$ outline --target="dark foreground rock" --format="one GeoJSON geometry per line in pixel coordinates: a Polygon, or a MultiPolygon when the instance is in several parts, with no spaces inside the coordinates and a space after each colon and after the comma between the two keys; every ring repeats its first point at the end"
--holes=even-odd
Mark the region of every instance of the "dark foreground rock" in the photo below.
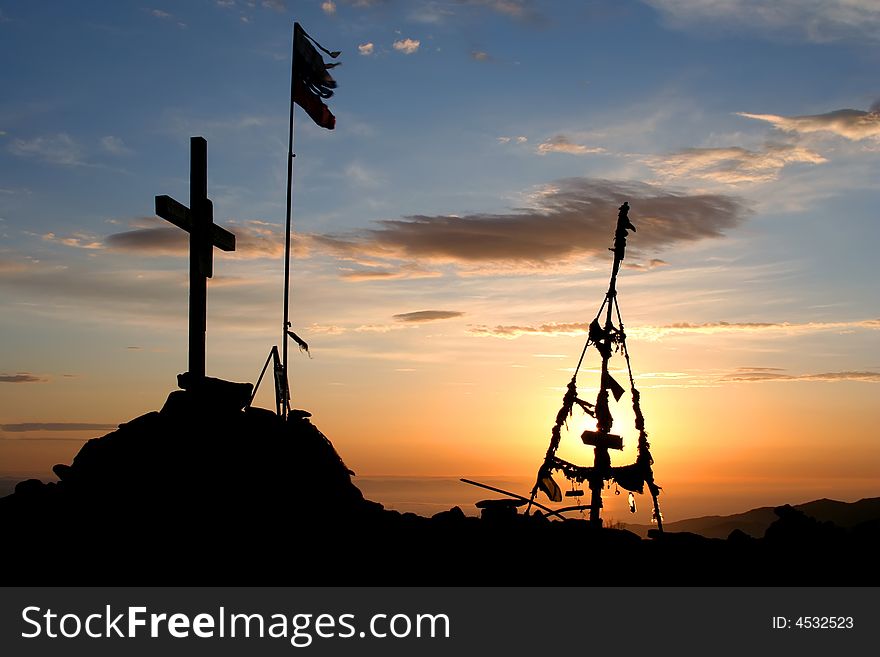
{"type": "Polygon", "coordinates": [[[309,421],[307,412],[293,412],[287,422],[263,409],[240,410],[247,391],[221,386],[210,393],[190,389],[172,393],[162,410],[134,419],[108,435],[87,442],[70,465],[55,466],[60,482],[45,484],[34,479],[19,483],[14,494],[0,499],[0,557],[4,566],[0,585],[265,585],[288,584],[337,585],[863,585],[880,583],[873,561],[880,545],[880,524],[868,521],[849,530],[816,521],[791,507],[779,507],[777,520],[760,540],[736,531],[725,541],[684,533],[656,534],[647,541],[626,530],[591,528],[584,520],[551,521],[540,515],[524,515],[512,505],[486,504],[483,518],[467,517],[458,507],[428,518],[386,510],[379,504],[365,500],[330,441],[309,421]]]}

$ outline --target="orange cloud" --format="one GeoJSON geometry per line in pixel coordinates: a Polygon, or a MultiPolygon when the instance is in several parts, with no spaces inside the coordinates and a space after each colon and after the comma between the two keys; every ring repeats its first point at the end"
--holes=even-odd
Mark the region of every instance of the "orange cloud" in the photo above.
{"type": "Polygon", "coordinates": [[[563,153],[575,155],[593,154],[606,152],[604,148],[598,147],[590,147],[572,142],[567,136],[559,134],[542,143],[537,146],[536,153],[543,155],[549,153],[563,153]]]}
{"type": "MultiPolygon", "coordinates": [[[[682,334],[702,334],[706,335],[737,332],[756,333],[787,336],[837,330],[867,329],[876,330],[880,329],[880,319],[868,319],[844,322],[813,322],[801,323],[779,322],[744,322],[676,323],[657,326],[644,326],[628,327],[626,331],[628,336],[640,339],[657,340],[671,335],[682,334]]],[[[468,329],[468,333],[475,336],[513,339],[525,335],[563,336],[582,335],[588,331],[589,322],[576,322],[572,323],[548,323],[537,325],[489,326],[474,326],[468,329]]]]}
{"type": "Polygon", "coordinates": [[[842,109],[823,114],[788,117],[770,114],[753,114],[739,111],[738,115],[748,118],[769,122],[775,127],[786,132],[807,133],[826,132],[836,134],[853,141],[868,139],[880,139],[880,111],[865,111],[850,109],[842,109]]]}

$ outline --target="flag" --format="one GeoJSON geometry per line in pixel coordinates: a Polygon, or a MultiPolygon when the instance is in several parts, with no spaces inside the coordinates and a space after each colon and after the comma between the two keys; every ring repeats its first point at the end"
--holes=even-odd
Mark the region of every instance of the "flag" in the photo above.
{"type": "Polygon", "coordinates": [[[317,125],[331,130],[335,128],[335,117],[322,100],[331,97],[337,84],[328,71],[339,63],[326,64],[315,46],[334,59],[341,53],[327,51],[304,31],[298,22],[294,25],[294,45],[292,101],[301,106],[317,125]]]}
{"type": "Polygon", "coordinates": [[[603,376],[602,383],[602,388],[610,389],[616,401],[619,401],[625,390],[607,371],[603,376]]]}
{"type": "Polygon", "coordinates": [[[561,502],[563,498],[560,488],[553,479],[550,472],[547,470],[542,468],[538,477],[538,486],[547,496],[552,502],[561,502]]]}

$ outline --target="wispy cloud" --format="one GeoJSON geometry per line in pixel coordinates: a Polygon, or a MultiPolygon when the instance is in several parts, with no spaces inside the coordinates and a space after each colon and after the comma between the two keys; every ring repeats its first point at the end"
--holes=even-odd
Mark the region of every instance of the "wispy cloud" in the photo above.
{"type": "Polygon", "coordinates": [[[368,56],[374,54],[374,45],[371,41],[363,44],[358,45],[358,51],[360,55],[364,56],[368,56]]]}
{"type": "Polygon", "coordinates": [[[410,263],[391,268],[374,267],[344,270],[341,275],[342,279],[352,282],[402,280],[430,278],[434,278],[442,276],[441,272],[427,269],[417,263],[410,263]]]}
{"type": "Polygon", "coordinates": [[[530,22],[543,22],[544,18],[536,9],[532,0],[458,0],[461,2],[475,6],[485,7],[497,13],[519,21],[530,22]]]}
{"type": "Polygon", "coordinates": [[[778,129],[788,132],[799,133],[814,133],[821,132],[832,133],[854,141],[869,139],[880,139],[880,112],[876,107],[871,111],[866,111],[850,109],[842,109],[822,114],[788,117],[770,114],[758,114],[739,112],[739,116],[768,122],[778,129]]]}
{"type": "Polygon", "coordinates": [[[75,423],[71,422],[55,423],[32,422],[28,423],[6,424],[0,426],[0,430],[12,433],[23,432],[46,431],[56,432],[59,431],[98,431],[117,428],[117,424],[97,423],[75,423]]]}
{"type": "Polygon", "coordinates": [[[436,310],[425,310],[392,315],[394,320],[401,322],[416,323],[420,323],[452,318],[461,317],[465,313],[458,311],[436,310]]]}
{"type": "Polygon", "coordinates": [[[386,4],[391,0],[342,0],[344,4],[352,6],[357,8],[366,9],[374,7],[381,6],[386,4]]]}
{"type": "Polygon", "coordinates": [[[630,270],[643,271],[652,270],[661,267],[667,266],[670,264],[664,260],[657,258],[649,260],[647,263],[629,262],[624,262],[623,267],[630,270]]]}
{"type": "Polygon", "coordinates": [[[454,13],[446,2],[428,1],[417,5],[409,14],[408,19],[413,22],[427,24],[436,25],[441,24],[454,15],[454,13]]]}
{"type": "Polygon", "coordinates": [[[730,184],[767,182],[776,179],[785,166],[799,163],[820,164],[828,161],[821,155],[801,146],[786,144],[767,144],[760,150],[754,151],[739,147],[713,148],[689,148],[675,153],[646,158],[642,160],[665,178],[695,178],[730,184]]]}
{"type": "Polygon", "coordinates": [[[373,168],[365,165],[359,162],[352,162],[345,167],[344,173],[350,182],[362,187],[376,187],[382,183],[383,177],[373,168]]]}
{"type": "Polygon", "coordinates": [[[880,372],[873,371],[845,371],[814,373],[786,374],[784,370],[776,368],[741,368],[734,372],[721,377],[721,382],[740,383],[785,382],[823,382],[856,381],[871,383],[880,383],[880,372]]]}
{"type": "MultiPolygon", "coordinates": [[[[811,322],[801,323],[779,322],[745,322],[677,323],[654,326],[629,326],[626,330],[627,336],[637,339],[658,340],[668,336],[688,334],[711,335],[726,333],[740,333],[759,334],[765,336],[792,336],[831,331],[842,331],[858,329],[880,330],[880,318],[840,322],[811,322]]],[[[537,335],[550,337],[584,335],[588,330],[589,322],[573,322],[569,323],[546,323],[534,325],[471,326],[467,332],[474,336],[512,339],[528,335],[537,335]]]]}
{"type": "Polygon", "coordinates": [[[321,4],[321,8],[324,13],[331,16],[336,14],[337,9],[336,4],[333,0],[326,0],[321,4]]]}
{"type": "Polygon", "coordinates": [[[414,54],[419,50],[420,44],[420,40],[409,38],[398,40],[393,42],[393,48],[398,51],[406,55],[414,54]]]}
{"type": "Polygon", "coordinates": [[[551,337],[583,335],[588,331],[589,322],[573,322],[571,323],[548,323],[537,325],[497,325],[493,327],[479,325],[471,326],[466,330],[472,336],[512,339],[528,335],[539,335],[551,337]]]}
{"type": "Polygon", "coordinates": [[[659,326],[629,327],[626,334],[646,339],[659,339],[670,335],[683,334],[699,334],[710,335],[723,333],[758,334],[768,336],[796,336],[831,331],[846,331],[858,329],[880,330],[880,319],[867,319],[863,320],[832,322],[728,322],[690,323],[686,322],[669,324],[659,326]]]}
{"type": "Polygon", "coordinates": [[[581,178],[559,180],[542,188],[531,197],[532,206],[501,214],[486,214],[425,216],[419,215],[379,222],[379,228],[341,235],[312,235],[312,245],[341,258],[362,262],[367,258],[374,259],[373,266],[383,262],[450,263],[462,267],[478,267],[481,274],[514,267],[529,269],[554,267],[578,257],[605,254],[618,206],[628,200],[638,232],[638,248],[642,251],[656,250],[675,244],[717,237],[740,223],[748,213],[742,203],[734,197],[714,194],[688,195],[641,183],[629,183],[581,178]]]}
{"type": "Polygon", "coordinates": [[[124,156],[132,154],[132,150],[126,146],[124,142],[121,138],[113,136],[105,136],[100,139],[101,148],[106,152],[112,155],[119,156],[124,156]]]}
{"type": "Polygon", "coordinates": [[[487,52],[479,50],[475,50],[470,53],[471,58],[476,61],[487,62],[492,60],[491,56],[487,52]]]}
{"type": "Polygon", "coordinates": [[[525,136],[514,136],[516,137],[508,136],[500,136],[496,138],[499,143],[505,144],[509,143],[514,142],[518,144],[525,144],[529,139],[525,136]]]}
{"type": "Polygon", "coordinates": [[[836,41],[877,41],[880,37],[880,5],[874,0],[776,0],[770,2],[759,0],[642,0],[663,13],[669,23],[675,26],[685,28],[747,31],[772,36],[786,36],[820,43],[836,41]]]}
{"type": "Polygon", "coordinates": [[[95,236],[83,233],[75,233],[65,236],[58,236],[52,231],[41,236],[43,240],[49,242],[53,242],[76,248],[91,249],[100,249],[104,248],[104,244],[95,236]]]}
{"type": "Polygon", "coordinates": [[[181,28],[185,28],[187,27],[186,23],[175,19],[175,16],[169,12],[162,9],[152,9],[148,11],[152,17],[165,21],[174,21],[177,27],[181,28]]]}
{"type": "Polygon", "coordinates": [[[13,139],[8,148],[11,153],[18,156],[40,160],[48,163],[69,166],[80,166],[85,165],[83,148],[69,135],[65,133],[58,133],[54,135],[39,136],[32,139],[13,139]]]}
{"type": "Polygon", "coordinates": [[[572,142],[567,136],[560,134],[545,141],[537,146],[536,153],[543,155],[549,153],[563,153],[575,155],[580,155],[602,153],[606,150],[600,147],[590,147],[572,142]]]}
{"type": "Polygon", "coordinates": [[[46,382],[49,380],[44,377],[25,372],[13,374],[0,374],[0,383],[39,383],[46,382]]]}

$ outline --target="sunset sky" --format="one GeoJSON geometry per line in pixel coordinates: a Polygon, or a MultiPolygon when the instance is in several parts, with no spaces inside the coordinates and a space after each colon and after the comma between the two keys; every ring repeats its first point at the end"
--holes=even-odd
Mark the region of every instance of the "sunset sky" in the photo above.
{"type": "MultiPolygon", "coordinates": [[[[309,410],[373,499],[426,513],[487,496],[454,481],[464,475],[527,492],[546,449],[560,400],[607,286],[616,207],[628,199],[635,226],[618,289],[667,519],[828,497],[848,501],[880,495],[880,299],[877,294],[880,191],[880,4],[872,0],[604,0],[572,2],[513,0],[207,0],[86,3],[0,0],[0,400],[0,495],[22,478],[53,479],[51,465],[70,461],[84,441],[161,405],[187,365],[187,241],[185,233],[153,215],[153,197],[164,193],[188,204],[189,137],[202,134],[209,142],[209,186],[216,222],[238,235],[236,253],[215,252],[215,275],[208,287],[208,375],[253,383],[272,345],[280,340],[290,46],[293,19],[329,49],[341,50],[337,94],[328,101],[338,129],[322,130],[296,110],[292,328],[312,346],[312,359],[291,347],[293,406],[309,410]]],[[[633,461],[636,435],[627,396],[611,410],[628,446],[615,464],[633,461]]],[[[576,415],[559,455],[589,465],[593,458],[577,437],[590,420],[576,415]]],[[[592,350],[578,379],[582,397],[596,396],[598,355],[592,350]]],[[[649,522],[648,498],[632,519],[612,491],[607,514],[622,521],[649,522]]],[[[270,388],[257,401],[272,407],[270,388]]]]}

